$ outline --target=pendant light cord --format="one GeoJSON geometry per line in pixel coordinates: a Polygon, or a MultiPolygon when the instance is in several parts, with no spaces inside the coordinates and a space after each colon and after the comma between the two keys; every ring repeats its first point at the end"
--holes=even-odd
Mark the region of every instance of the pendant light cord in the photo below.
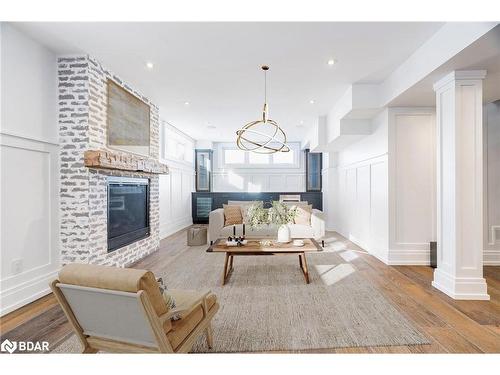
{"type": "Polygon", "coordinates": [[[268,71],[264,70],[265,92],[265,98],[264,102],[267,103],[267,72],[268,71]]]}

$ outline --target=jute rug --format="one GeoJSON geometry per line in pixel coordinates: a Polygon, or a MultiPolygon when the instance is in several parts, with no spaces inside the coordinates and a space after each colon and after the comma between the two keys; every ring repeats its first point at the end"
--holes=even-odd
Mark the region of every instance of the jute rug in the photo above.
{"type": "MultiPolygon", "coordinates": [[[[308,350],[345,347],[429,344],[428,339],[421,333],[371,284],[360,275],[347,259],[353,258],[349,251],[318,253],[307,255],[310,272],[311,283],[307,285],[300,270],[297,255],[234,257],[234,270],[227,285],[221,286],[224,254],[205,253],[205,247],[191,247],[177,256],[158,276],[162,276],[170,289],[211,289],[217,296],[221,306],[213,321],[214,348],[209,350],[203,336],[194,346],[193,352],[247,352],[308,350]]],[[[53,351],[60,353],[74,353],[81,351],[76,337],[72,336],[53,351]]]]}

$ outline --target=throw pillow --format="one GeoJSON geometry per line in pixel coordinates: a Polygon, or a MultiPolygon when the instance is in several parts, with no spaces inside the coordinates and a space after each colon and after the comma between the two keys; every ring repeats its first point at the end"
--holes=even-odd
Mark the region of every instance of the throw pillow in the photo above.
{"type": "Polygon", "coordinates": [[[241,211],[243,223],[248,224],[249,222],[248,218],[249,212],[249,210],[255,205],[253,204],[246,204],[239,207],[241,207],[241,211]]]}
{"type": "MultiPolygon", "coordinates": [[[[162,278],[157,278],[157,280],[160,292],[169,310],[175,308],[176,306],[175,300],[173,296],[172,295],[168,293],[167,288],[162,278]]],[[[177,314],[176,314],[172,316],[171,320],[179,320],[181,317],[177,314]]]]}
{"type": "Polygon", "coordinates": [[[249,222],[248,217],[249,209],[255,205],[257,204],[258,205],[263,206],[263,201],[233,201],[229,200],[227,205],[233,205],[240,206],[241,210],[242,220],[243,223],[248,224],[249,222]]]}
{"type": "Polygon", "coordinates": [[[225,205],[224,203],[223,207],[224,211],[225,221],[224,225],[226,226],[236,224],[242,224],[243,222],[241,210],[241,206],[231,205],[225,205]]]}
{"type": "Polygon", "coordinates": [[[310,225],[311,223],[312,205],[295,205],[296,209],[297,209],[295,218],[294,219],[294,223],[297,224],[306,225],[310,225]]]}

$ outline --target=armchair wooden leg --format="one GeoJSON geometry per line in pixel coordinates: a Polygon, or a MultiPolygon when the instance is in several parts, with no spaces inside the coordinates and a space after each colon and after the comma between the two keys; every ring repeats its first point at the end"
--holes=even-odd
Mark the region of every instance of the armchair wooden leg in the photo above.
{"type": "Polygon", "coordinates": [[[87,346],[83,349],[82,354],[94,354],[98,352],[98,350],[90,347],[91,346],[87,346]]]}
{"type": "Polygon", "coordinates": [[[208,347],[211,349],[213,348],[213,333],[211,323],[207,326],[206,331],[206,338],[208,347]]]}

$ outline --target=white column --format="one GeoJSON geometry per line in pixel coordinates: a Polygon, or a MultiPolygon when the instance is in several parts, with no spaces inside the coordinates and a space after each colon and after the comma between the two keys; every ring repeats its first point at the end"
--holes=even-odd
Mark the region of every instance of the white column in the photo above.
{"type": "Polygon", "coordinates": [[[455,299],[488,300],[487,287],[483,274],[483,147],[482,124],[482,80],[486,75],[486,70],[476,71],[454,71],[443,78],[433,86],[436,92],[437,130],[437,222],[438,262],[432,285],[455,299]]]}

